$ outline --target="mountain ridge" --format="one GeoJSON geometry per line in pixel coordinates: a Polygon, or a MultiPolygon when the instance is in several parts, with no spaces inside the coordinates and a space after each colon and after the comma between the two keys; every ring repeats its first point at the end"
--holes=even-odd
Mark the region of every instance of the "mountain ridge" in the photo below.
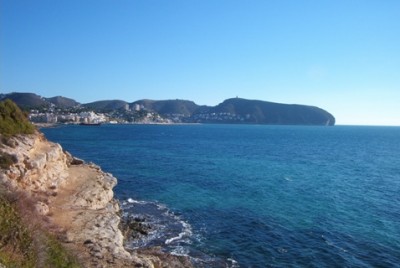
{"type": "Polygon", "coordinates": [[[316,106],[293,104],[287,104],[257,100],[251,100],[239,98],[232,98],[224,101],[211,109],[208,113],[226,113],[238,116],[242,118],[244,123],[269,124],[274,124],[278,125],[282,124],[297,125],[335,125],[335,118],[328,112],[316,106]]]}
{"type": "Polygon", "coordinates": [[[92,110],[96,112],[108,113],[114,111],[135,111],[144,110],[157,113],[161,116],[167,118],[174,118],[174,122],[197,123],[217,123],[240,124],[262,124],[285,125],[326,125],[331,126],[335,125],[335,119],[333,115],[321,108],[314,106],[298,104],[288,104],[259,100],[254,100],[239,98],[230,98],[225,100],[216,106],[198,105],[194,101],[177,99],[161,100],[155,100],[145,99],[129,102],[122,100],[103,100],[82,104],[72,99],[60,96],[49,98],[44,98],[33,93],[11,93],[0,95],[0,100],[9,98],[18,104],[21,108],[28,109],[54,106],[57,108],[63,108],[80,107],[92,110]]]}

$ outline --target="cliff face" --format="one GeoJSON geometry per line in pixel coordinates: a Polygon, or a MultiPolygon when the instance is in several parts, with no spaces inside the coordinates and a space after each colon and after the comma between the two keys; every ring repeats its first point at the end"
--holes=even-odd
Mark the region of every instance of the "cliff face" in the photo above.
{"type": "Polygon", "coordinates": [[[2,179],[5,179],[10,184],[18,189],[34,193],[44,193],[54,191],[68,178],[68,162],[67,155],[63,153],[60,145],[48,142],[47,142],[43,136],[39,134],[33,135],[22,135],[17,138],[11,139],[6,146],[2,150],[16,157],[16,163],[3,173],[2,179]]]}
{"type": "Polygon", "coordinates": [[[119,228],[120,220],[119,214],[120,209],[117,201],[113,199],[113,193],[112,188],[116,185],[117,181],[112,175],[104,172],[97,166],[93,164],[87,164],[63,151],[60,145],[47,141],[42,134],[33,134],[12,138],[7,144],[2,146],[0,150],[14,157],[15,163],[6,170],[0,170],[0,182],[14,191],[22,191],[30,195],[35,202],[36,213],[45,217],[52,225],[58,236],[67,248],[74,252],[84,267],[187,267],[191,266],[189,260],[165,254],[153,249],[130,253],[124,249],[124,238],[119,228]]]}

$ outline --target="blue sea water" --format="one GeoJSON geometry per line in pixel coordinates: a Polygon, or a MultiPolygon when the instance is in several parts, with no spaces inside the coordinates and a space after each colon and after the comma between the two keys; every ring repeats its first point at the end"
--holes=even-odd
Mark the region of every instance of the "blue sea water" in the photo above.
{"type": "Polygon", "coordinates": [[[118,178],[119,182],[115,190],[127,214],[145,218],[154,231],[147,237],[131,242],[131,248],[158,245],[175,254],[191,255],[199,267],[399,267],[400,261],[400,127],[366,127],[344,126],[326,127],[239,125],[104,125],[99,127],[67,126],[42,130],[49,139],[59,143],[75,156],[94,162],[118,178]]]}

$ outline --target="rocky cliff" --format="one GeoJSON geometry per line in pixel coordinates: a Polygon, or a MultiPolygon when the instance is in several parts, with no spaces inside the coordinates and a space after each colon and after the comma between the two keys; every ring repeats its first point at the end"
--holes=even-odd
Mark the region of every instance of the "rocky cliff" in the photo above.
{"type": "Polygon", "coordinates": [[[156,249],[148,249],[129,253],[124,247],[124,238],[120,229],[120,210],[118,202],[113,198],[113,188],[118,181],[111,174],[103,172],[97,165],[87,163],[73,157],[62,149],[60,145],[47,141],[41,133],[29,135],[21,135],[9,139],[6,144],[0,145],[0,151],[12,156],[14,163],[6,169],[0,169],[0,182],[10,190],[24,192],[30,196],[38,218],[43,217],[50,225],[52,230],[65,246],[75,254],[83,267],[190,267],[191,265],[188,259],[165,254],[156,249]]]}

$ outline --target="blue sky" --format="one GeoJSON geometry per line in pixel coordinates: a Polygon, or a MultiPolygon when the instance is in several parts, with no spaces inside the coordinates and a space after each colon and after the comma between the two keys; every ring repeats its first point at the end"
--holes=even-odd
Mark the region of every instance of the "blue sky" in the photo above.
{"type": "Polygon", "coordinates": [[[1,35],[0,58],[0,92],[33,92],[46,97],[60,95],[72,98],[83,103],[102,99],[122,99],[130,102],[140,99],[189,99],[199,104],[216,105],[225,99],[238,96],[244,98],[286,103],[294,103],[318,106],[331,112],[340,124],[383,125],[400,125],[400,1],[396,0],[259,0],[115,0],[35,0],[0,0],[1,35]]]}

